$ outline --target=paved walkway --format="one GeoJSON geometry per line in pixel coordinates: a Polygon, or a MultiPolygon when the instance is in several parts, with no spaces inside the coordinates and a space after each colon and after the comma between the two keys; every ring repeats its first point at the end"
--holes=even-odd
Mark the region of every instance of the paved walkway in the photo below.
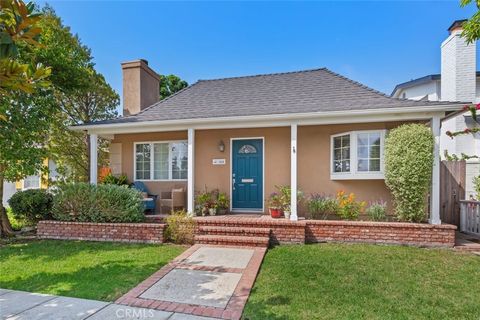
{"type": "Polygon", "coordinates": [[[140,308],[93,300],[57,296],[19,291],[0,289],[0,319],[5,320],[81,320],[85,319],[92,320],[215,320],[214,318],[194,316],[185,314],[155,310],[147,308],[140,308]]]}
{"type": "Polygon", "coordinates": [[[0,320],[55,320],[59,319],[72,320],[111,320],[122,319],[177,320],[240,319],[242,313],[267,248],[232,247],[201,245],[194,245],[143,282],[113,303],[75,298],[0,289],[0,320]]]}
{"type": "Polygon", "coordinates": [[[115,303],[138,307],[147,307],[157,310],[226,319],[240,319],[244,307],[246,303],[267,248],[213,246],[209,245],[194,245],[178,257],[115,302],[115,303]]]}

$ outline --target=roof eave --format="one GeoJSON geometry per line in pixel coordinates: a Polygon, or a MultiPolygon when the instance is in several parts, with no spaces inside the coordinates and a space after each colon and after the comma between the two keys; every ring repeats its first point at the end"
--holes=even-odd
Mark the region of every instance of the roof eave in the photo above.
{"type": "Polygon", "coordinates": [[[409,107],[404,107],[358,110],[352,110],[325,112],[280,114],[207,118],[202,118],[171,120],[160,120],[150,121],[83,125],[70,127],[71,130],[80,131],[87,131],[91,133],[114,134],[118,133],[141,132],[168,131],[185,130],[188,128],[199,128],[204,129],[215,128],[248,127],[273,126],[284,126],[293,123],[303,125],[367,122],[374,122],[404,120],[415,120],[428,119],[434,114],[439,114],[443,117],[446,112],[459,110],[462,104],[458,103],[433,105],[409,107]]]}

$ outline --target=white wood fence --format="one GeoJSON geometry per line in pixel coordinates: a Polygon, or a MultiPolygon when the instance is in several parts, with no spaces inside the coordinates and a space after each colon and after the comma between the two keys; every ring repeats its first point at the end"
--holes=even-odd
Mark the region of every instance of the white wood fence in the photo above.
{"type": "Polygon", "coordinates": [[[464,200],[460,201],[461,206],[460,215],[460,231],[466,233],[480,236],[480,201],[475,201],[464,200]]]}

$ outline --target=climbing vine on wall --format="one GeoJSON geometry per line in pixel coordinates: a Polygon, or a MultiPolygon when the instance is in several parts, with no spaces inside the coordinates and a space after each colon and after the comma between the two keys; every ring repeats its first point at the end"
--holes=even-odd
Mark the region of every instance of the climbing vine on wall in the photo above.
{"type": "MultiPolygon", "coordinates": [[[[464,130],[456,131],[452,132],[447,130],[446,135],[453,139],[458,136],[472,134],[472,135],[480,133],[480,126],[475,128],[465,128],[464,130]]],[[[445,150],[444,155],[447,160],[453,161],[475,159],[480,159],[479,155],[468,155],[463,153],[459,156],[455,154],[449,154],[447,150],[445,150]]],[[[480,119],[477,118],[477,111],[480,110],[480,103],[475,105],[468,105],[464,106],[463,111],[470,112],[474,121],[479,122],[480,119]]]]}

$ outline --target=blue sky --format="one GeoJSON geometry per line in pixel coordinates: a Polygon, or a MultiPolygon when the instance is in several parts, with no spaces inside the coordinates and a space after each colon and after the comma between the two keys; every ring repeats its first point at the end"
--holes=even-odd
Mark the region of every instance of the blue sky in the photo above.
{"type": "Polygon", "coordinates": [[[153,69],[162,74],[175,74],[192,83],[200,79],[204,79],[298,70],[325,67],[386,93],[390,94],[395,84],[428,74],[440,72],[440,44],[447,36],[447,27],[456,19],[467,18],[473,14],[475,7],[459,8],[459,1],[425,2],[418,1],[320,2],[177,2],[49,1],[63,20],[92,50],[97,70],[103,73],[109,83],[121,94],[121,62],[141,58],[146,58],[153,69]]]}

